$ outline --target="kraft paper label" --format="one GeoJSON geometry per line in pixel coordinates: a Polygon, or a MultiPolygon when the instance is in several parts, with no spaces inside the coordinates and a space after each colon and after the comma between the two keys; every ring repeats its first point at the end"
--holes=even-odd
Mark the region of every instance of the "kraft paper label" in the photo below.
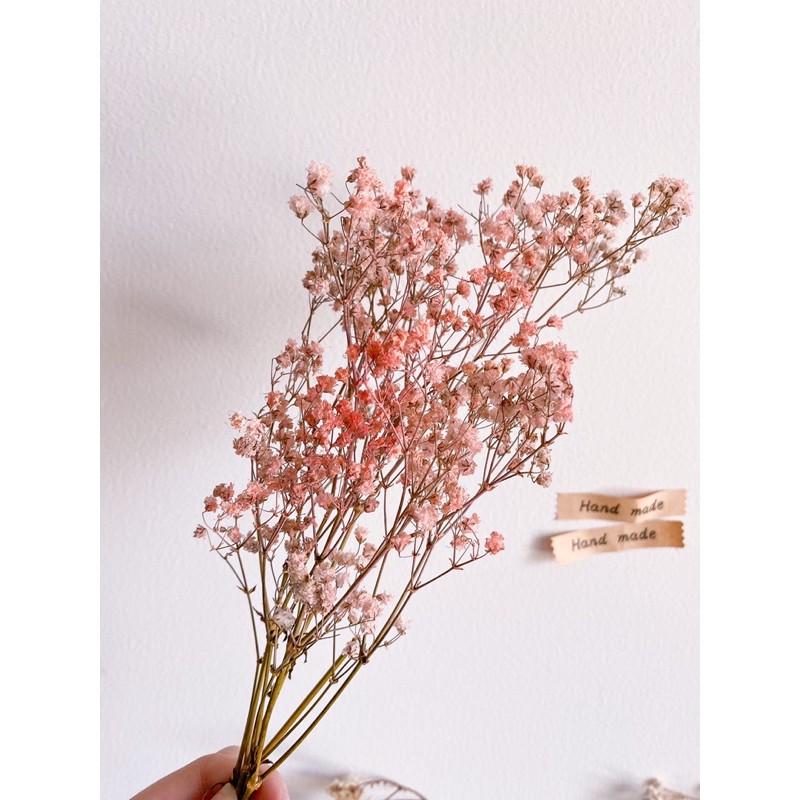
{"type": "Polygon", "coordinates": [[[604,526],[558,534],[551,537],[551,546],[556,560],[561,564],[569,564],[595,554],[630,550],[642,548],[663,547],[684,548],[683,523],[679,521],[667,520],[655,520],[644,523],[604,526]]]}
{"type": "Polygon", "coordinates": [[[586,493],[559,493],[557,497],[557,506],[556,519],[602,519],[615,520],[622,523],[636,523],[667,516],[685,515],[686,499],[686,490],[663,490],[639,497],[623,497],[586,493]]]}

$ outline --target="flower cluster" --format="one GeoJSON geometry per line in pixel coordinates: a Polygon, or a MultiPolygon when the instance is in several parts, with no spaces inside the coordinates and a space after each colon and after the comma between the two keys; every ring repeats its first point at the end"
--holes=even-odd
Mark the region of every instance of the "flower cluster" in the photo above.
{"type": "Polygon", "coordinates": [[[645,791],[643,796],[643,800],[699,800],[699,798],[694,798],[679,792],[670,789],[664,786],[656,779],[649,779],[645,785],[645,791]]]}
{"type": "Polygon", "coordinates": [[[426,800],[419,792],[389,779],[374,779],[363,781],[354,778],[346,781],[337,779],[328,787],[327,792],[335,800],[426,800]]]}
{"type": "Polygon", "coordinates": [[[415,170],[407,166],[393,185],[385,185],[363,157],[347,179],[346,197],[333,197],[331,170],[312,162],[303,191],[289,200],[290,209],[315,238],[310,269],[303,279],[311,312],[299,338],[290,340],[274,360],[270,388],[258,413],[232,415],[235,452],[250,462],[250,481],[238,489],[229,483],[218,484],[204,502],[204,522],[194,531],[231,565],[249,602],[259,663],[252,711],[235,777],[240,798],[268,755],[278,765],[299,742],[296,731],[313,722],[321,697],[337,693],[380,646],[390,644],[407,629],[402,613],[412,594],[438,577],[504,550],[504,538],[497,530],[483,537],[473,504],[504,481],[522,476],[544,487],[550,484],[551,447],[573,417],[571,366],[576,354],[557,339],[567,317],[609,303],[624,294],[618,283],[644,256],[643,243],[677,227],[691,208],[685,183],[663,177],[632,198],[630,213],[618,193],[594,194],[587,177],[575,178],[572,191],[545,193],[538,169],[521,165],[496,207],[490,207],[491,180],[477,184],[478,207],[474,215],[444,207],[414,187],[415,170]],[[331,666],[294,716],[268,740],[267,729],[281,685],[314,643],[330,642],[331,666]],[[258,580],[250,585],[247,553],[256,557],[258,580]],[[325,340],[333,341],[339,357],[326,365],[325,340]],[[616,234],[627,219],[631,224],[624,240],[616,234]]]}

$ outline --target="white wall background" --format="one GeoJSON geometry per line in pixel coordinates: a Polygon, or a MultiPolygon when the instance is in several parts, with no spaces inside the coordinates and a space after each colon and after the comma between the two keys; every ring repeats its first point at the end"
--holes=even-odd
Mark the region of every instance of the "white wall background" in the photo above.
{"type": "MultiPolygon", "coordinates": [[[[491,174],[503,185],[519,161],[536,163],[554,188],[566,187],[573,175],[591,173],[595,187],[632,193],[661,173],[683,176],[697,189],[697,11],[694,0],[358,2],[283,2],[250,0],[106,0],[104,28],[104,256],[103,797],[121,799],[203,752],[239,741],[250,685],[251,656],[245,608],[223,565],[191,537],[202,499],[214,482],[239,475],[243,463],[232,454],[226,416],[232,409],[258,407],[270,358],[297,329],[305,306],[299,282],[311,244],[284,204],[311,158],[331,164],[341,181],[362,152],[387,177],[413,162],[421,188],[448,204],[471,204],[473,183],[491,174]]],[[[498,798],[546,800],[633,800],[648,776],[688,792],[698,783],[697,586],[697,324],[698,216],[677,233],[653,244],[651,257],[628,282],[628,299],[568,324],[563,337],[582,354],[575,368],[577,420],[555,453],[555,481],[549,491],[514,485],[483,508],[482,517],[507,535],[508,551],[419,595],[409,635],[367,668],[284,773],[297,800],[316,799],[333,776],[385,774],[419,788],[432,800],[498,798]],[[688,487],[687,548],[600,556],[570,567],[558,567],[542,549],[545,534],[571,527],[551,521],[557,490],[634,491],[688,487]]]]}

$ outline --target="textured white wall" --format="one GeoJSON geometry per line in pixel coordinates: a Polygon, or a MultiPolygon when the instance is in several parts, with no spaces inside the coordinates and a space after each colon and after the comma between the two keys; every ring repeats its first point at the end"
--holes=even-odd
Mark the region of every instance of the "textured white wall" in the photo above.
{"type": "MultiPolygon", "coordinates": [[[[195,755],[238,741],[250,686],[251,657],[245,609],[223,565],[190,537],[202,498],[213,483],[240,474],[241,462],[231,453],[227,412],[258,406],[271,357],[297,329],[305,304],[299,283],[311,244],[284,203],[311,158],[331,164],[341,181],[362,152],[389,178],[406,162],[418,166],[420,187],[444,202],[470,204],[472,184],[489,174],[504,184],[518,161],[534,162],[557,189],[578,174],[591,174],[595,187],[632,193],[661,173],[683,176],[697,189],[697,32],[694,0],[515,2],[268,2],[264,0],[106,0],[104,31],[104,333],[103,718],[104,798],[124,798],[195,755]]],[[[494,797],[546,800],[632,800],[647,776],[690,791],[698,781],[697,590],[697,320],[698,216],[679,232],[654,243],[650,260],[628,281],[628,299],[569,323],[564,339],[582,355],[575,367],[577,421],[556,450],[551,490],[512,485],[483,508],[482,517],[507,535],[508,551],[419,595],[409,636],[374,661],[285,772],[296,800],[312,800],[335,775],[384,773],[417,787],[433,800],[494,797]],[[571,527],[551,522],[557,490],[648,490],[661,487],[688,487],[687,548],[601,556],[570,567],[559,567],[540,549],[544,534],[571,527]]]]}

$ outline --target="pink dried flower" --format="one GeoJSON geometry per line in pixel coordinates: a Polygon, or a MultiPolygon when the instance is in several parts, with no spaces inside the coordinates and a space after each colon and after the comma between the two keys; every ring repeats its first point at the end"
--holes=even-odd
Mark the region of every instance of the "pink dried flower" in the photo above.
{"type": "Polygon", "coordinates": [[[584,192],[588,190],[590,186],[590,178],[587,176],[581,176],[574,178],[572,182],[573,186],[581,192],[584,192]]]}
{"type": "Polygon", "coordinates": [[[362,526],[358,526],[355,530],[355,537],[358,543],[362,543],[367,540],[368,533],[367,529],[362,526]]]}
{"type": "Polygon", "coordinates": [[[219,498],[225,501],[229,501],[233,498],[234,492],[234,488],[233,484],[222,484],[222,483],[215,486],[212,493],[214,497],[219,498]]]}
{"type": "Polygon", "coordinates": [[[242,540],[242,533],[238,527],[234,526],[228,530],[228,539],[235,544],[239,544],[242,540]]]}
{"type": "Polygon", "coordinates": [[[317,162],[313,161],[309,164],[307,171],[307,181],[306,185],[307,189],[319,199],[323,199],[328,193],[331,187],[332,173],[330,168],[317,162]]]}
{"type": "Polygon", "coordinates": [[[431,503],[427,503],[422,507],[413,515],[421,531],[428,531],[432,530],[441,517],[441,512],[431,503]]]}
{"type": "Polygon", "coordinates": [[[505,549],[504,538],[501,534],[494,530],[485,541],[485,551],[493,555],[498,553],[505,549]]]}
{"type": "Polygon", "coordinates": [[[280,629],[288,632],[292,629],[296,620],[295,615],[287,609],[281,607],[277,607],[272,611],[271,618],[280,629]]]}
{"type": "Polygon", "coordinates": [[[330,288],[330,283],[327,278],[313,271],[309,271],[303,279],[303,286],[308,290],[312,297],[321,297],[329,294],[330,288]]]}
{"type": "Polygon", "coordinates": [[[546,471],[542,471],[537,475],[536,479],[536,483],[540,485],[545,488],[549,487],[552,482],[552,474],[546,471]]]}
{"type": "Polygon", "coordinates": [[[288,204],[291,209],[300,220],[305,219],[309,214],[313,212],[314,207],[310,200],[305,195],[295,195],[289,199],[288,204]]]}
{"type": "Polygon", "coordinates": [[[375,217],[379,210],[379,206],[374,197],[362,192],[358,192],[349,198],[346,204],[346,208],[353,218],[359,220],[370,220],[375,217]]]}
{"type": "Polygon", "coordinates": [[[342,654],[352,659],[358,659],[360,652],[360,643],[356,638],[352,638],[342,649],[342,654]]]}
{"type": "Polygon", "coordinates": [[[393,537],[392,542],[392,546],[396,549],[398,553],[402,553],[412,541],[412,537],[404,532],[393,537]]]}
{"type": "Polygon", "coordinates": [[[356,184],[357,193],[382,192],[383,186],[375,170],[369,166],[365,157],[361,156],[357,159],[358,167],[352,171],[348,177],[347,182],[356,184]]]}

